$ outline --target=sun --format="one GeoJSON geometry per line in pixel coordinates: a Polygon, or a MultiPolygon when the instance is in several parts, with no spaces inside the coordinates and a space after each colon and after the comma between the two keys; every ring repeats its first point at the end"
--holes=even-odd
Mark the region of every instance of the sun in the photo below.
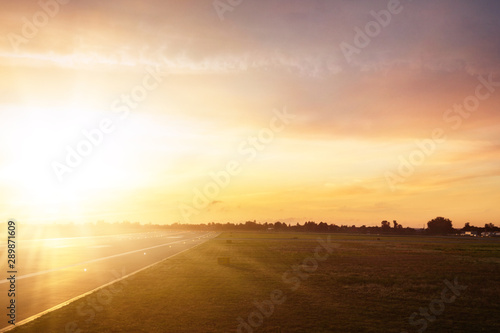
{"type": "Polygon", "coordinates": [[[63,121],[57,121],[55,117],[51,117],[50,110],[36,109],[31,109],[19,113],[13,122],[14,126],[9,133],[9,137],[13,138],[8,144],[5,153],[6,160],[2,172],[2,183],[11,195],[10,200],[27,215],[38,216],[41,220],[45,216],[56,216],[63,211],[78,213],[81,189],[77,183],[59,183],[51,168],[51,162],[64,144],[64,138],[60,129],[64,127],[63,121]]]}

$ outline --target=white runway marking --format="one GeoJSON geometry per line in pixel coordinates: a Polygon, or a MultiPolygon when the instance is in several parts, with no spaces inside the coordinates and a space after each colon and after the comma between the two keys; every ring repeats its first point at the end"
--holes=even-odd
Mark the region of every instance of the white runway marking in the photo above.
{"type": "MultiPolygon", "coordinates": [[[[173,244],[183,242],[181,241],[177,241],[175,242],[171,242],[158,245],[150,247],[140,249],[126,252],[109,256],[104,257],[86,261],[66,266],[42,271],[28,274],[16,277],[17,280],[19,280],[48,273],[57,271],[77,266],[101,261],[126,255],[135,253],[140,252],[145,252],[145,250],[149,250],[173,244]]],[[[0,285],[1,284],[9,282],[6,278],[5,280],[0,281],[0,285]]]]}

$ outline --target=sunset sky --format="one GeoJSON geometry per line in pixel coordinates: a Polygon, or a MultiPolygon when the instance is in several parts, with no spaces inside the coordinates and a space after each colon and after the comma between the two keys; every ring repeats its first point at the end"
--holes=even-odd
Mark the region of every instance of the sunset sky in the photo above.
{"type": "Polygon", "coordinates": [[[225,0],[185,0],[107,1],[85,0],[43,0],[45,10],[35,1],[2,2],[0,35],[0,211],[2,221],[12,218],[29,223],[119,221],[162,223],[242,222],[247,221],[301,223],[309,220],[352,225],[379,225],[382,220],[396,220],[404,226],[419,227],[436,216],[450,217],[456,227],[471,224],[500,223],[500,3],[495,0],[344,1],[328,0],[243,0],[233,7],[225,0]]]}

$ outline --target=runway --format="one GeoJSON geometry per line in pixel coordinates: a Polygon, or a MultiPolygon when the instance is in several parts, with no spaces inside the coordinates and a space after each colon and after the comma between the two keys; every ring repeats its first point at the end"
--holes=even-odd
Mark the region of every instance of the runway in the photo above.
{"type": "MultiPolygon", "coordinates": [[[[15,294],[16,316],[16,323],[45,311],[65,302],[171,256],[196,246],[217,235],[216,233],[198,232],[178,232],[157,231],[145,233],[126,234],[107,236],[25,240],[16,241],[16,289],[15,294]]],[[[9,288],[10,284],[7,278],[7,263],[6,242],[0,243],[1,253],[0,258],[5,276],[0,282],[0,297],[2,309],[0,327],[0,332],[5,330],[12,326],[8,322],[9,288]]],[[[108,298],[113,294],[109,293],[108,298]]]]}

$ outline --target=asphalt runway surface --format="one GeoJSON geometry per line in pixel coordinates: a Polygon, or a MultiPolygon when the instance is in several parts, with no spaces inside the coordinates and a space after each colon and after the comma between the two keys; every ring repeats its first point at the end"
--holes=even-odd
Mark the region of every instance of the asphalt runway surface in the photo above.
{"type": "MultiPolygon", "coordinates": [[[[20,240],[16,242],[16,285],[15,289],[16,323],[40,313],[65,302],[171,256],[200,244],[209,239],[215,237],[218,233],[202,232],[180,232],[156,231],[152,232],[105,236],[28,240],[20,240]]],[[[7,307],[11,299],[8,295],[10,286],[7,262],[7,242],[0,242],[1,274],[5,276],[0,281],[0,300],[1,310],[0,332],[10,327],[7,307]]]]}

